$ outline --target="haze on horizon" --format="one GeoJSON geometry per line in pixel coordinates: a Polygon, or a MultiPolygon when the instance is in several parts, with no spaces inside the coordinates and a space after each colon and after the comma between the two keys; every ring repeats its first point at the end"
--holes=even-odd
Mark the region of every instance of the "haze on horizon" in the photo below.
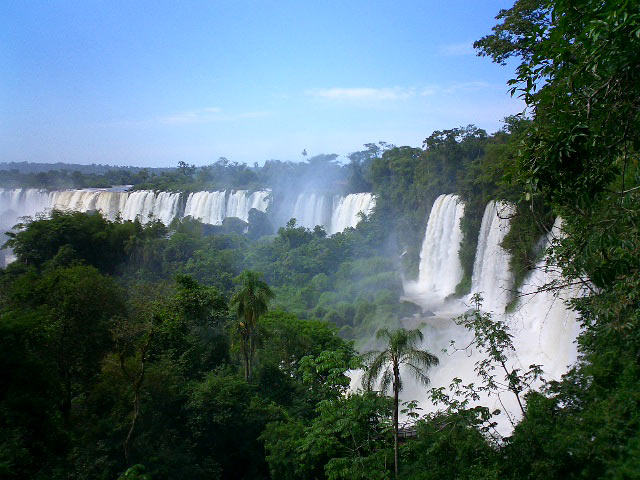
{"type": "Polygon", "coordinates": [[[491,132],[498,130],[504,117],[522,111],[523,103],[509,96],[506,81],[514,75],[512,67],[500,67],[476,56],[471,43],[490,32],[497,10],[512,6],[512,1],[490,0],[483,2],[454,1],[352,2],[234,2],[134,2],[70,1],[54,3],[8,0],[0,8],[0,162],[93,163],[141,166],[174,166],[181,160],[203,166],[223,156],[233,161],[262,163],[265,159],[301,160],[301,152],[346,154],[360,149],[364,143],[382,141],[398,145],[419,146],[432,131],[472,124],[491,132]]]}

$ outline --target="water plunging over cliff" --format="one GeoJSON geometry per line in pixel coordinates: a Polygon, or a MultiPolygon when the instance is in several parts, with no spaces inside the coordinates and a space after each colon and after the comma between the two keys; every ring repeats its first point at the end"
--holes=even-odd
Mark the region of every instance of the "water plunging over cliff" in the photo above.
{"type": "Polygon", "coordinates": [[[189,193],[185,207],[184,216],[190,216],[203,222],[214,225],[220,225],[225,217],[236,217],[244,221],[248,221],[249,211],[253,208],[265,212],[269,205],[269,191],[257,191],[250,194],[245,190],[238,190],[229,192],[223,191],[208,192],[204,191],[189,193]]]}
{"type": "MultiPolygon", "coordinates": [[[[579,332],[579,327],[577,313],[567,307],[566,300],[584,295],[584,291],[579,286],[566,286],[562,288],[563,280],[559,267],[548,262],[548,257],[540,260],[533,271],[526,277],[520,290],[518,302],[514,311],[507,316],[509,324],[514,334],[514,342],[518,356],[524,368],[531,363],[542,363],[547,378],[557,380],[577,358],[577,347],[574,341],[579,332]],[[542,288],[557,282],[558,288],[542,288]]],[[[562,236],[562,220],[558,217],[546,240],[546,249],[554,239],[562,236]]]]}
{"type": "MultiPolygon", "coordinates": [[[[235,217],[248,222],[250,209],[266,212],[271,202],[271,191],[256,191],[251,193],[246,190],[224,191],[206,191],[192,192],[183,200],[183,194],[178,192],[126,191],[119,189],[92,189],[49,191],[36,189],[0,189],[0,212],[2,219],[1,224],[6,231],[22,216],[31,216],[54,209],[76,211],[99,211],[109,219],[138,220],[144,223],[156,218],[168,226],[176,217],[189,216],[208,224],[220,225],[226,217],[235,217]]],[[[355,227],[360,220],[358,213],[370,214],[375,204],[375,197],[370,193],[351,194],[344,197],[312,193],[298,195],[292,206],[284,205],[284,209],[290,211],[300,225],[312,229],[317,225],[323,226],[329,234],[340,232],[349,227],[355,227]]]]}
{"type": "Polygon", "coordinates": [[[457,195],[448,194],[439,196],[434,203],[428,221],[424,240],[421,248],[418,280],[410,288],[416,294],[428,299],[428,303],[442,303],[446,297],[454,292],[457,285],[462,278],[463,272],[458,255],[462,234],[460,226],[460,222],[464,212],[464,205],[457,195]]]}
{"type": "Polygon", "coordinates": [[[513,282],[513,276],[509,269],[510,256],[501,246],[502,241],[509,230],[510,220],[514,213],[514,207],[509,203],[489,201],[485,209],[478,238],[476,254],[473,270],[472,279],[471,294],[480,293],[483,298],[483,310],[502,314],[512,295],[511,291],[513,282]]]}
{"type": "Polygon", "coordinates": [[[310,193],[300,193],[297,197],[291,217],[296,219],[297,225],[312,229],[317,225],[325,227],[330,223],[332,213],[326,196],[322,194],[310,193]]]}
{"type": "Polygon", "coordinates": [[[299,193],[296,198],[293,208],[288,210],[288,218],[295,218],[298,225],[311,229],[318,225],[323,227],[329,235],[341,232],[348,228],[354,228],[360,221],[359,212],[369,215],[375,206],[375,196],[370,193],[357,193],[344,196],[338,195],[331,196],[319,193],[299,193]]]}
{"type": "Polygon", "coordinates": [[[329,231],[330,234],[341,232],[347,228],[351,228],[356,227],[360,220],[359,213],[361,212],[366,215],[370,214],[375,206],[375,197],[370,193],[357,193],[355,194],[350,194],[344,197],[340,196],[335,196],[333,202],[333,206],[329,231]]]}
{"type": "MultiPolygon", "coordinates": [[[[546,255],[525,279],[514,310],[508,314],[503,311],[510,294],[501,286],[513,284],[508,268],[508,255],[499,245],[509,229],[509,220],[513,207],[507,204],[491,202],[486,208],[478,240],[477,253],[472,280],[472,292],[482,292],[485,299],[483,310],[492,311],[493,318],[504,320],[509,327],[515,350],[508,355],[508,365],[526,370],[531,364],[541,364],[546,380],[557,380],[577,358],[575,339],[579,332],[577,314],[566,306],[565,300],[579,296],[581,292],[577,287],[566,287],[555,291],[542,288],[553,281],[562,281],[558,268],[548,264],[546,255]]],[[[473,337],[466,329],[455,324],[453,319],[468,308],[462,300],[451,300],[445,303],[442,292],[436,296],[438,272],[443,281],[448,279],[449,272],[457,272],[452,260],[447,268],[445,258],[451,260],[451,253],[458,254],[459,238],[455,235],[442,233],[452,230],[460,213],[454,207],[454,196],[440,196],[434,203],[422,248],[420,280],[406,289],[407,298],[436,314],[404,321],[406,328],[421,328],[425,336],[422,347],[437,355],[442,363],[428,372],[432,387],[448,387],[454,377],[462,378],[463,384],[479,381],[474,371],[475,363],[483,358],[477,350],[444,354],[441,349],[447,348],[453,339],[459,347],[469,344],[473,337]]],[[[500,396],[484,397],[475,403],[502,410],[503,414],[498,418],[498,430],[505,435],[513,429],[505,411],[516,421],[521,415],[515,396],[510,392],[502,392],[500,396]]],[[[428,390],[408,378],[402,396],[402,400],[417,399],[426,411],[435,410],[428,397],[428,390]]],[[[553,236],[561,236],[561,221],[557,220],[551,233],[545,240],[545,250],[549,247],[553,236]]]]}

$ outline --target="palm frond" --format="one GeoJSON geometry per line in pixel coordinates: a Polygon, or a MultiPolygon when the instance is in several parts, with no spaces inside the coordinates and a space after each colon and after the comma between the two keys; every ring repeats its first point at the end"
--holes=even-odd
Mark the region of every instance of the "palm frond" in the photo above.
{"type": "Polygon", "coordinates": [[[387,361],[388,352],[386,350],[381,352],[374,351],[366,353],[363,359],[366,369],[363,379],[363,387],[368,390],[372,390],[373,385],[381,375],[387,361]]]}
{"type": "Polygon", "coordinates": [[[380,391],[384,393],[388,391],[390,386],[393,384],[393,374],[390,369],[386,369],[382,375],[381,381],[380,384],[380,391]]]}
{"type": "Polygon", "coordinates": [[[439,364],[439,360],[437,356],[434,355],[429,352],[422,350],[413,350],[406,353],[406,361],[417,365],[426,369],[430,368],[439,364]]]}
{"type": "Polygon", "coordinates": [[[412,330],[406,331],[407,344],[413,347],[419,342],[423,342],[424,336],[421,330],[419,329],[414,329],[412,330]]]}
{"type": "Polygon", "coordinates": [[[424,371],[424,369],[411,363],[408,362],[404,364],[418,382],[425,386],[429,385],[430,379],[424,371]]]}
{"type": "Polygon", "coordinates": [[[438,357],[425,350],[416,347],[424,340],[423,333],[418,329],[410,330],[400,329],[391,331],[387,328],[381,328],[376,335],[377,339],[386,341],[386,350],[379,352],[369,352],[362,357],[367,369],[363,378],[363,384],[367,389],[371,390],[376,382],[381,377],[381,390],[386,391],[396,380],[398,389],[402,390],[403,384],[401,376],[395,379],[390,367],[394,364],[399,365],[406,365],[418,382],[426,386],[430,381],[425,371],[439,363],[438,357]]]}

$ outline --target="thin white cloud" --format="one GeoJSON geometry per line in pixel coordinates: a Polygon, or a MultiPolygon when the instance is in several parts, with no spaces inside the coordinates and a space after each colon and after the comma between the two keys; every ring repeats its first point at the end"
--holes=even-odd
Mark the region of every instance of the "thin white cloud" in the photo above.
{"type": "Polygon", "coordinates": [[[429,86],[421,89],[420,94],[420,96],[429,96],[436,95],[441,92],[440,88],[436,86],[429,86]]]}
{"type": "Polygon", "coordinates": [[[475,53],[472,42],[460,42],[462,43],[457,43],[440,45],[438,48],[439,53],[444,56],[461,56],[474,55],[475,53]]]}
{"type": "Polygon", "coordinates": [[[406,99],[414,96],[416,92],[414,88],[407,87],[381,88],[361,87],[359,88],[328,88],[307,90],[307,95],[318,98],[333,100],[357,100],[380,101],[397,100],[406,99]]]}
{"type": "Polygon", "coordinates": [[[165,115],[161,116],[156,119],[157,123],[168,125],[175,125],[201,123],[234,121],[237,120],[259,118],[267,116],[268,112],[261,111],[234,113],[225,113],[220,107],[208,107],[196,110],[165,115]]]}
{"type": "Polygon", "coordinates": [[[401,100],[418,97],[424,97],[442,95],[449,95],[459,93],[465,91],[470,91],[494,88],[492,84],[482,81],[473,81],[471,82],[465,82],[453,83],[449,85],[433,85],[416,88],[415,87],[374,88],[370,87],[350,88],[338,88],[340,87],[311,89],[306,91],[306,95],[316,98],[334,101],[358,101],[362,102],[393,101],[401,100]]]}

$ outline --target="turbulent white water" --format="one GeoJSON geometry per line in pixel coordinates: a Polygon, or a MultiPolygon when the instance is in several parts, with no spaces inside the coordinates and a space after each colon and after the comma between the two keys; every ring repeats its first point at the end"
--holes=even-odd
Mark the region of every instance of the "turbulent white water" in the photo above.
{"type": "Polygon", "coordinates": [[[291,217],[296,219],[298,225],[307,228],[312,229],[317,225],[327,227],[331,221],[332,212],[328,200],[326,196],[322,194],[310,193],[300,193],[296,200],[291,217]]]}
{"type": "Polygon", "coordinates": [[[347,228],[354,228],[360,221],[359,213],[361,212],[366,215],[370,214],[375,206],[375,197],[370,193],[357,193],[355,194],[350,194],[344,197],[340,196],[335,196],[333,202],[333,206],[331,218],[331,224],[329,228],[328,233],[332,234],[344,231],[347,228]]]}
{"type": "Polygon", "coordinates": [[[341,232],[348,228],[354,228],[360,221],[359,212],[370,215],[375,206],[375,196],[370,193],[357,193],[344,196],[338,195],[331,196],[315,193],[299,193],[288,218],[295,218],[298,225],[311,229],[318,225],[323,227],[329,235],[341,232]]]}
{"type": "Polygon", "coordinates": [[[192,217],[205,223],[217,225],[222,223],[226,212],[226,192],[222,191],[212,192],[206,192],[202,191],[198,192],[190,193],[186,203],[184,215],[192,217]]]}
{"type": "MultiPolygon", "coordinates": [[[[0,189],[0,244],[5,242],[4,232],[8,231],[24,217],[34,217],[38,214],[46,215],[53,209],[84,212],[99,211],[108,219],[138,220],[144,223],[158,219],[167,226],[175,219],[189,216],[208,224],[220,225],[226,217],[235,217],[248,222],[250,209],[267,212],[271,202],[271,191],[250,192],[246,190],[224,191],[202,191],[190,193],[184,201],[183,194],[176,192],[126,191],[126,187],[115,187],[108,189],[91,189],[50,191],[38,189],[0,189]]],[[[370,215],[375,205],[375,197],[370,193],[360,193],[333,197],[312,193],[299,195],[292,207],[284,204],[284,208],[293,214],[287,218],[295,217],[300,225],[311,229],[318,225],[323,226],[329,234],[338,233],[349,227],[355,227],[360,220],[359,211],[370,215]]],[[[9,251],[0,251],[0,266],[5,265],[12,258],[9,251]]]]}
{"type": "Polygon", "coordinates": [[[114,220],[119,214],[123,220],[138,220],[144,223],[157,219],[167,225],[178,215],[179,211],[180,194],[168,192],[138,191],[131,192],[117,191],[111,191],[103,189],[86,189],[82,190],[73,190],[53,191],[49,193],[48,203],[42,206],[42,210],[54,209],[85,212],[90,211],[99,211],[109,219],[114,220]]]}
{"type": "Polygon", "coordinates": [[[472,279],[471,294],[480,293],[483,298],[483,310],[502,314],[510,299],[513,280],[513,276],[509,269],[509,254],[501,246],[502,241],[508,232],[510,225],[510,219],[514,213],[514,207],[507,203],[490,201],[485,209],[478,238],[476,254],[473,270],[472,279]]]}
{"type": "Polygon", "coordinates": [[[93,189],[50,191],[34,189],[0,189],[0,221],[3,228],[8,229],[22,216],[33,216],[38,213],[44,213],[52,209],[87,212],[88,211],[99,211],[109,219],[114,220],[119,216],[124,220],[139,220],[144,223],[156,219],[167,225],[176,217],[189,215],[206,223],[220,224],[225,217],[234,216],[247,222],[249,211],[253,208],[265,212],[269,204],[269,191],[258,191],[253,193],[243,190],[228,192],[196,192],[189,195],[183,212],[181,212],[181,193],[169,192],[139,191],[128,192],[115,189],[93,189]]]}
{"type": "MultiPolygon", "coordinates": [[[[22,217],[33,217],[43,210],[43,205],[47,205],[49,201],[49,192],[37,189],[0,189],[0,247],[6,240],[5,232],[11,230],[13,226],[20,222],[22,217]]],[[[9,250],[0,250],[0,268],[14,260],[13,256],[9,250]]]]}
{"type": "MultiPolygon", "coordinates": [[[[53,209],[69,211],[99,211],[108,219],[138,220],[144,223],[157,219],[168,226],[175,218],[189,215],[206,223],[220,225],[225,217],[237,217],[247,222],[252,207],[265,212],[269,205],[269,191],[249,192],[245,190],[226,192],[197,192],[189,194],[184,210],[181,211],[181,193],[171,192],[137,191],[128,192],[119,187],[110,189],[91,189],[51,191],[36,189],[0,189],[0,242],[4,243],[4,232],[9,230],[24,217],[33,217],[39,214],[45,215],[53,209]]],[[[9,251],[0,251],[0,266],[5,265],[12,258],[9,251]]]]}
{"type": "MultiPolygon", "coordinates": [[[[547,257],[543,258],[525,280],[520,290],[515,310],[510,313],[501,313],[509,297],[501,286],[513,283],[508,270],[508,257],[499,245],[509,229],[508,215],[513,207],[492,202],[487,206],[478,240],[478,249],[473,275],[473,291],[482,291],[485,297],[485,310],[492,310],[487,306],[494,305],[493,317],[503,319],[509,327],[515,349],[509,356],[508,365],[526,370],[531,364],[541,364],[545,380],[558,380],[577,359],[575,339],[580,331],[576,313],[567,307],[565,301],[581,294],[578,288],[563,288],[554,292],[543,288],[553,281],[561,281],[562,277],[557,268],[547,264],[547,257]],[[495,212],[501,212],[501,218],[496,217],[495,212]]],[[[438,356],[441,364],[430,370],[431,387],[448,387],[454,377],[462,378],[463,384],[480,382],[473,368],[482,357],[478,350],[441,353],[453,340],[458,347],[467,346],[473,337],[466,329],[455,324],[453,319],[467,309],[464,301],[444,300],[441,293],[439,303],[434,303],[434,296],[425,296],[424,289],[433,292],[437,277],[432,275],[429,282],[407,285],[406,292],[407,298],[436,313],[432,316],[404,320],[405,328],[420,327],[425,337],[422,347],[438,356]]],[[[433,257],[450,258],[450,246],[457,253],[460,242],[456,235],[443,234],[460,214],[453,207],[453,196],[441,197],[434,204],[430,217],[421,258],[446,280],[445,275],[455,269],[445,267],[433,257]]],[[[513,429],[511,421],[516,421],[522,416],[516,399],[512,392],[502,392],[498,396],[482,397],[477,403],[503,412],[497,419],[499,432],[507,436],[513,429]]],[[[428,396],[428,389],[415,383],[405,371],[405,388],[401,395],[403,400],[417,399],[425,412],[436,411],[428,396]]],[[[558,220],[546,242],[546,250],[553,236],[561,236],[561,222],[558,220]]]]}
{"type": "Polygon", "coordinates": [[[249,211],[254,208],[265,213],[269,205],[269,191],[257,191],[250,194],[245,190],[238,190],[229,192],[223,191],[205,192],[205,191],[190,193],[185,206],[184,216],[190,216],[203,222],[214,225],[220,225],[225,217],[235,217],[248,222],[249,211]]]}
{"type": "Polygon", "coordinates": [[[454,292],[463,275],[458,253],[462,236],[460,222],[464,212],[464,205],[456,195],[448,194],[439,196],[434,203],[428,221],[424,240],[421,248],[418,280],[413,284],[407,286],[414,294],[420,296],[423,302],[439,304],[443,302],[445,298],[454,292]]]}
{"type": "Polygon", "coordinates": [[[48,206],[50,195],[48,191],[37,189],[0,189],[0,225],[3,229],[10,229],[21,217],[28,216],[33,216],[42,211],[48,206]]]}
{"type": "Polygon", "coordinates": [[[258,191],[250,194],[245,190],[237,190],[237,191],[229,193],[229,197],[227,202],[226,217],[236,217],[244,221],[248,221],[249,211],[253,208],[265,212],[268,206],[268,198],[269,192],[265,191],[258,191]]]}
{"type": "MultiPolygon", "coordinates": [[[[566,372],[567,366],[577,360],[577,347],[574,341],[579,332],[579,326],[576,312],[567,308],[566,301],[585,294],[580,288],[573,286],[561,288],[547,289],[542,288],[555,282],[562,284],[562,276],[558,267],[548,263],[548,258],[542,258],[525,280],[520,290],[517,309],[506,317],[512,330],[517,353],[523,367],[527,367],[531,363],[543,364],[547,379],[559,379],[562,374],[566,372]]],[[[562,236],[562,221],[558,217],[546,241],[547,248],[553,239],[562,236]]]]}
{"type": "MultiPolygon", "coordinates": [[[[125,191],[121,189],[91,189],[50,191],[34,189],[0,189],[0,226],[6,230],[16,223],[21,216],[33,216],[37,213],[44,213],[54,209],[76,211],[99,211],[109,219],[138,220],[145,223],[155,218],[167,225],[175,218],[189,216],[208,224],[220,225],[226,217],[235,217],[248,222],[250,209],[266,212],[271,202],[271,193],[267,191],[250,192],[246,190],[226,191],[203,191],[190,193],[184,201],[181,193],[145,191],[125,191]]],[[[332,197],[320,194],[299,194],[288,218],[295,217],[300,225],[311,229],[318,225],[323,226],[329,234],[340,232],[349,227],[355,227],[360,220],[359,211],[370,215],[375,205],[375,197],[370,193],[361,193],[332,197]]]]}

